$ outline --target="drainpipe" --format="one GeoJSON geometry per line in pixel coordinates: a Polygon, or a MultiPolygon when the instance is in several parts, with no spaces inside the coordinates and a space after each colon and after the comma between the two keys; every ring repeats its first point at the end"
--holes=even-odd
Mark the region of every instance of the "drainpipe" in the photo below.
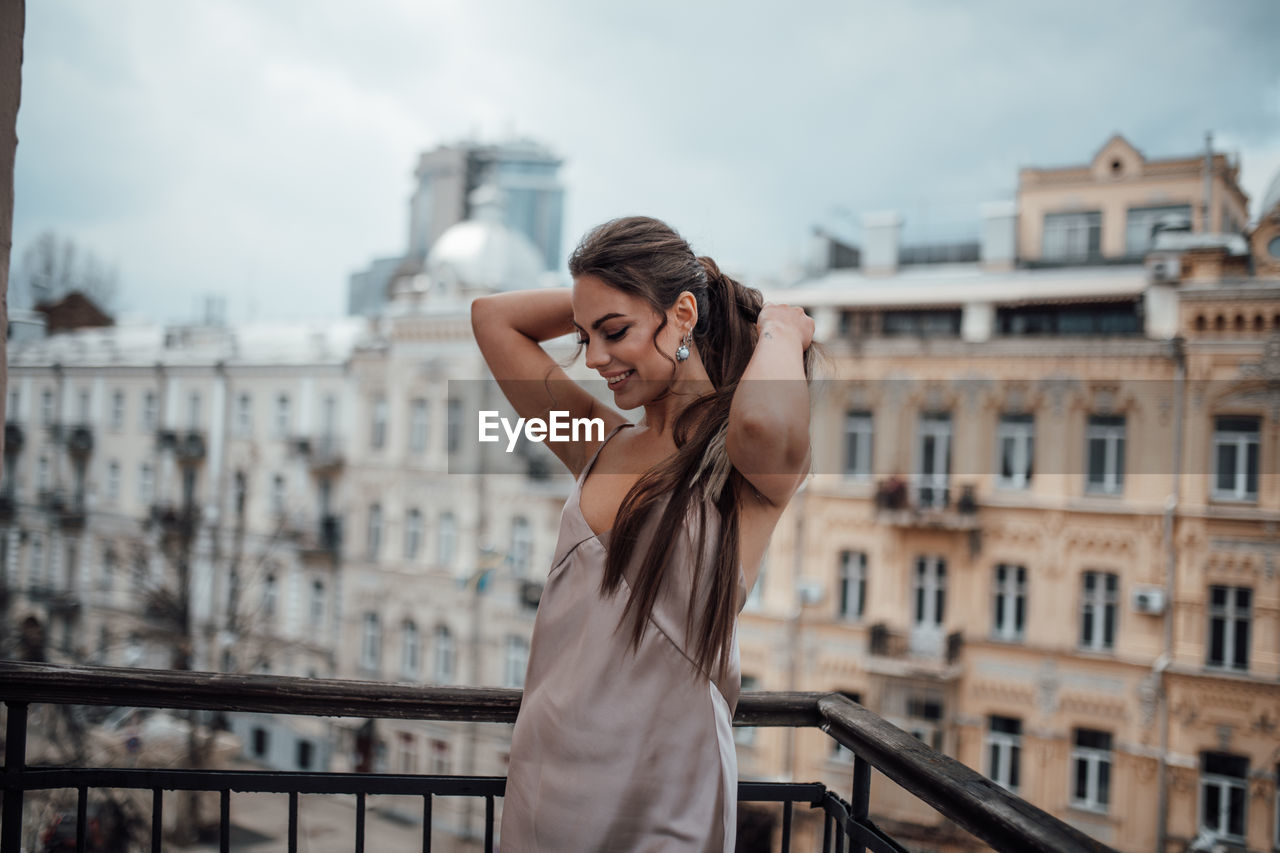
{"type": "Polygon", "coordinates": [[[1204,173],[1202,232],[1209,233],[1210,229],[1210,221],[1213,187],[1212,183],[1213,177],[1213,165],[1212,132],[1206,132],[1205,141],[1205,148],[1203,173],[1204,173]]]}
{"type": "Polygon", "coordinates": [[[1176,591],[1177,552],[1175,540],[1175,527],[1180,495],[1180,484],[1184,438],[1184,410],[1186,371],[1184,339],[1178,335],[1171,341],[1172,349],[1171,356],[1175,363],[1174,408],[1174,443],[1171,460],[1172,486],[1165,508],[1162,539],[1166,557],[1165,597],[1166,601],[1163,629],[1163,651],[1153,667],[1153,673],[1157,681],[1157,690],[1159,721],[1159,745],[1157,853],[1166,853],[1168,836],[1168,765],[1170,714],[1167,677],[1167,668],[1174,660],[1174,606],[1176,591]]]}

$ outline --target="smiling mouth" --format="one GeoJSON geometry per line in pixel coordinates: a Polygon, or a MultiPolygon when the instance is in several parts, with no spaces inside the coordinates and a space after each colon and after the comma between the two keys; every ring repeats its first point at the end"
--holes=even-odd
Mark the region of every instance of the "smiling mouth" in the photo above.
{"type": "Polygon", "coordinates": [[[620,384],[633,374],[635,370],[629,370],[607,380],[609,387],[615,387],[620,384]]]}

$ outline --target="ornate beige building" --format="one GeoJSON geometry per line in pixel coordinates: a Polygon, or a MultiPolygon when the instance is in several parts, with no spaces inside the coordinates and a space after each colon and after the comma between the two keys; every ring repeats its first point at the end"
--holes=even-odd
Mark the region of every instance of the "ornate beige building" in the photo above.
{"type": "MultiPolygon", "coordinates": [[[[899,266],[894,216],[868,218],[863,269],[831,270],[773,298],[810,307],[828,346],[830,379],[817,384],[813,476],[780,525],[741,632],[743,677],[760,689],[838,690],[1120,851],[1186,851],[1198,836],[1261,852],[1280,842],[1276,778],[1280,764],[1280,334],[1280,179],[1272,188],[1263,220],[1247,237],[1201,230],[1193,160],[1148,163],[1119,137],[1080,169],[1024,170],[1017,208],[988,206],[979,263],[899,266]],[[1046,260],[1060,208],[1099,207],[1102,256],[1046,260]],[[1191,217],[1158,221],[1137,265],[1116,262],[1125,240],[1144,242],[1134,210],[1156,199],[1191,207],[1191,217]]],[[[819,733],[772,730],[743,739],[742,776],[814,778],[847,793],[851,784],[850,757],[819,733]]],[[[872,817],[916,850],[982,849],[879,775],[872,785],[872,817]]],[[[1231,166],[1213,156],[1211,222],[1243,223],[1244,201],[1231,166]]]]}

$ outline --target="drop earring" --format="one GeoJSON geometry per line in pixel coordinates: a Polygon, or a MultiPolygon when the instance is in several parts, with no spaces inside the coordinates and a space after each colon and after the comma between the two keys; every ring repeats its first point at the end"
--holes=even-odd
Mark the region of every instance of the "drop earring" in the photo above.
{"type": "Polygon", "coordinates": [[[687,360],[690,354],[689,345],[692,339],[692,334],[690,330],[686,334],[682,342],[675,352],[675,358],[677,362],[683,362],[687,360]]]}

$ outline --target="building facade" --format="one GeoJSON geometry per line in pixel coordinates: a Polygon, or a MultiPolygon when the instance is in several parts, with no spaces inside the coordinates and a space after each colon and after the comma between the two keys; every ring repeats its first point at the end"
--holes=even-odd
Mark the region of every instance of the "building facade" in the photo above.
{"type": "MultiPolygon", "coordinates": [[[[1211,841],[1266,851],[1278,842],[1280,750],[1280,537],[1280,278],[1276,275],[1280,198],[1273,199],[1251,237],[1202,231],[1194,221],[1160,229],[1137,263],[1048,263],[1042,253],[1008,255],[1019,234],[1038,250],[1045,222],[1056,215],[1040,187],[1020,195],[1015,214],[1005,204],[985,208],[982,259],[972,264],[902,265],[893,256],[894,216],[873,217],[861,268],[823,274],[772,298],[809,307],[830,355],[829,378],[815,385],[814,475],[781,522],[741,633],[744,681],[762,689],[838,690],[1078,828],[1123,851],[1209,849],[1211,841]]],[[[817,733],[759,732],[740,748],[742,773],[819,780],[840,790],[851,784],[851,756],[817,733]]],[[[872,817],[919,850],[984,849],[907,794],[880,777],[873,785],[872,817]]],[[[1180,182],[1162,191],[1146,174],[1132,182],[1173,199],[1180,182]]],[[[1096,180],[1108,194],[1124,181],[1108,169],[1096,180]]],[[[1241,199],[1231,182],[1216,198],[1241,199]]],[[[1087,198],[1092,188],[1084,179],[1072,192],[1087,198]]],[[[1127,149],[1114,139],[1099,157],[1127,149]]],[[[1232,178],[1219,159],[1215,180],[1232,178]]]]}

